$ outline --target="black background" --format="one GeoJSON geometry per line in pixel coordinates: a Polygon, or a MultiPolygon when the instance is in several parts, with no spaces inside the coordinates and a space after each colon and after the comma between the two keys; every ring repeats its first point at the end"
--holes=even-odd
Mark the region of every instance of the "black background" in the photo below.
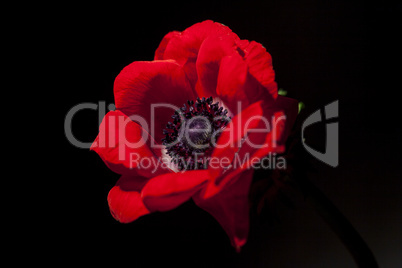
{"type": "MultiPolygon", "coordinates": [[[[381,267],[400,267],[402,263],[401,253],[402,231],[402,208],[400,172],[400,120],[395,116],[399,108],[398,93],[401,87],[397,80],[400,75],[400,62],[397,58],[401,6],[393,3],[370,4],[364,1],[251,1],[135,3],[128,5],[63,6],[53,7],[49,18],[42,23],[49,29],[52,64],[49,69],[56,81],[52,95],[60,112],[59,123],[61,133],[65,115],[74,105],[84,102],[97,103],[104,100],[108,104],[113,103],[113,80],[122,68],[133,61],[153,59],[154,52],[163,36],[171,30],[183,30],[195,23],[209,19],[225,24],[243,39],[254,40],[263,44],[272,55],[278,86],[288,91],[288,95],[305,103],[306,107],[300,116],[304,118],[316,110],[335,100],[339,100],[340,164],[336,169],[317,161],[313,162],[317,171],[309,177],[334,203],[357,229],[373,251],[381,267]]],[[[240,254],[234,252],[226,235],[217,222],[208,214],[189,202],[170,212],[147,215],[130,224],[121,224],[115,221],[109,213],[106,198],[108,192],[119,177],[108,169],[94,152],[73,147],[64,136],[55,150],[61,152],[56,164],[57,174],[52,192],[53,198],[46,213],[53,219],[40,224],[50,232],[50,249],[39,258],[56,258],[57,262],[85,263],[91,266],[108,263],[133,267],[179,266],[188,267],[355,267],[351,256],[332,231],[311,208],[302,202],[293,210],[277,205],[280,217],[263,222],[252,221],[249,240],[240,254]]],[[[75,116],[72,124],[73,132],[78,140],[90,142],[97,136],[99,119],[96,111],[82,111],[75,116]]],[[[311,130],[310,146],[320,147],[325,131],[323,126],[311,130]]]]}

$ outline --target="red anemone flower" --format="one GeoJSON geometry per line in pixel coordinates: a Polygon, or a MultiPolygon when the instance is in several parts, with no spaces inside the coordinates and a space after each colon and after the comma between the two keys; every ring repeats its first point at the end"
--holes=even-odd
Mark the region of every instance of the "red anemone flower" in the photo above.
{"type": "MultiPolygon", "coordinates": [[[[249,227],[249,208],[248,195],[253,173],[252,164],[271,153],[280,153],[284,151],[284,144],[297,114],[297,101],[289,98],[278,96],[271,56],[261,44],[253,41],[242,40],[226,26],[210,20],[195,24],[182,32],[170,32],[164,37],[156,51],[153,61],[133,62],[122,70],[115,80],[114,91],[116,110],[108,112],[100,126],[100,131],[91,148],[97,153],[111,170],[122,175],[107,197],[111,213],[115,219],[123,223],[131,222],[151,212],[171,210],[192,198],[197,205],[208,212],[219,222],[230,238],[233,246],[238,250],[246,243],[249,227]],[[184,121],[195,115],[207,116],[220,129],[215,146],[207,146],[209,159],[225,159],[227,166],[212,165],[212,160],[203,168],[194,168],[195,161],[192,166],[178,170],[168,165],[161,165],[161,158],[168,157],[187,156],[191,159],[198,149],[191,149],[184,140],[171,148],[166,144],[176,138],[179,130],[185,126],[184,121]],[[229,123],[214,122],[218,115],[231,119],[229,123]],[[171,107],[181,107],[181,118],[171,107]],[[238,165],[232,165],[236,159],[242,159],[238,165]],[[166,105],[154,106],[162,103],[172,105],[169,109],[166,105]]],[[[211,135],[203,133],[201,144],[210,141],[211,135]]]]}

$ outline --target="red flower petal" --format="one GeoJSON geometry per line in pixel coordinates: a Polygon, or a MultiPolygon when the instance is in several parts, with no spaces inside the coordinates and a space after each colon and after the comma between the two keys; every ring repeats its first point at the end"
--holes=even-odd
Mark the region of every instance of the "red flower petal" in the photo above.
{"type": "Polygon", "coordinates": [[[187,62],[189,58],[196,58],[199,49],[204,40],[208,37],[212,36],[216,36],[235,35],[228,27],[220,23],[214,22],[210,20],[207,20],[202,22],[195,24],[185,30],[179,35],[174,36],[167,45],[164,54],[163,59],[172,59],[176,60],[179,64],[183,65],[187,62]]]}
{"type": "Polygon", "coordinates": [[[277,84],[275,81],[275,73],[273,69],[272,62],[272,57],[261,44],[254,41],[249,42],[246,40],[240,40],[237,44],[240,48],[244,54],[244,59],[246,62],[250,73],[270,94],[274,98],[278,97],[277,90],[277,84]]]}
{"type": "MultiPolygon", "coordinates": [[[[263,115],[262,103],[261,101],[253,104],[248,107],[240,113],[233,118],[226,128],[222,133],[218,140],[216,147],[213,152],[212,158],[221,159],[226,158],[228,161],[230,164],[233,160],[236,154],[242,146],[242,139],[247,135],[247,131],[256,128],[259,124],[261,120],[261,116],[263,115]]],[[[218,168],[209,168],[210,173],[212,178],[216,178],[226,171],[220,167],[218,168]]]]}
{"type": "Polygon", "coordinates": [[[211,96],[215,97],[217,93],[216,92],[220,63],[222,59],[226,56],[231,55],[236,52],[236,47],[235,43],[238,37],[234,35],[226,35],[224,36],[213,36],[206,38],[204,42],[201,45],[199,50],[197,59],[196,64],[199,85],[196,88],[197,92],[199,96],[211,96]]]}
{"type": "Polygon", "coordinates": [[[114,84],[114,91],[116,108],[129,116],[134,115],[142,117],[148,126],[141,122],[143,128],[145,128],[155,139],[159,143],[164,136],[162,132],[168,122],[171,121],[171,116],[174,112],[174,110],[180,108],[188,100],[193,100],[196,98],[191,88],[181,67],[175,61],[155,61],[151,62],[134,62],[123,69],[117,77],[114,84]],[[152,117],[152,104],[168,104],[174,107],[160,107],[154,109],[154,114],[152,117]],[[154,129],[152,129],[152,123],[154,123],[154,129]]]}
{"type": "Polygon", "coordinates": [[[149,178],[169,171],[157,162],[161,154],[161,150],[152,150],[149,146],[152,140],[149,134],[136,123],[132,121],[124,114],[120,111],[110,111],[104,118],[100,126],[100,131],[91,147],[102,159],[111,170],[119,174],[139,174],[149,178]],[[149,160],[139,169],[138,167],[140,161],[145,158],[149,160]]]}
{"type": "Polygon", "coordinates": [[[229,174],[232,177],[239,173],[243,169],[250,168],[252,162],[260,159],[270,153],[282,153],[285,149],[285,143],[296,118],[297,112],[297,101],[293,99],[279,96],[275,102],[274,105],[263,103],[263,117],[266,118],[268,124],[268,128],[266,128],[266,124],[263,120],[255,129],[267,129],[268,133],[264,132],[261,133],[252,131],[248,133],[246,141],[242,145],[241,149],[237,153],[240,159],[244,159],[245,153],[250,155],[249,161],[244,161],[241,166],[236,166],[235,174],[229,174]]]}
{"type": "Polygon", "coordinates": [[[174,59],[183,67],[190,82],[194,89],[197,79],[197,75],[195,65],[200,47],[205,39],[211,36],[216,36],[235,35],[229,28],[219,23],[208,20],[203,22],[195,24],[185,30],[179,35],[172,37],[164,50],[163,59],[174,59]]]}
{"type": "MultiPolygon", "coordinates": [[[[254,144],[265,145],[259,149],[254,148],[245,142],[242,148],[236,153],[239,160],[227,174],[215,179],[214,183],[209,183],[205,192],[205,197],[211,196],[221,191],[225,188],[227,184],[231,183],[238,178],[238,175],[247,170],[252,169],[254,164],[258,163],[262,158],[271,153],[283,153],[285,150],[285,146],[278,141],[278,138],[282,138],[286,127],[286,119],[283,112],[275,112],[273,116],[273,121],[275,126],[273,126],[271,131],[266,135],[261,135],[261,133],[250,133],[246,138],[254,144]]],[[[263,128],[261,124],[258,128],[263,128]]]]}
{"type": "Polygon", "coordinates": [[[128,223],[133,221],[140,217],[149,213],[149,211],[144,205],[141,198],[140,191],[147,179],[146,178],[122,176],[114,187],[110,191],[107,198],[109,206],[110,211],[113,217],[117,220],[123,223],[128,223]]]}
{"type": "Polygon", "coordinates": [[[193,199],[198,206],[212,215],[219,223],[226,232],[237,251],[245,244],[248,236],[249,228],[249,204],[248,200],[249,190],[253,174],[253,170],[249,170],[238,175],[234,183],[229,185],[218,194],[205,200],[201,194],[194,195],[193,199]]]}
{"type": "Polygon", "coordinates": [[[176,36],[179,36],[181,33],[177,31],[172,31],[165,35],[155,52],[154,59],[155,60],[162,60],[164,59],[163,56],[167,45],[172,38],[176,36]]]}
{"type": "Polygon", "coordinates": [[[234,118],[219,138],[217,147],[214,151],[212,156],[220,159],[227,158],[229,164],[227,170],[221,167],[209,169],[213,179],[209,182],[204,193],[206,198],[214,195],[221,191],[241,172],[252,167],[252,163],[257,163],[260,159],[270,153],[280,153],[284,151],[284,144],[296,118],[297,112],[297,101],[289,98],[279,96],[274,104],[261,102],[255,103],[234,118]],[[254,131],[260,129],[267,129],[263,132],[254,131]],[[255,119],[251,121],[254,116],[255,119]]]}
{"type": "Polygon", "coordinates": [[[230,110],[236,114],[240,112],[237,108],[238,103],[242,103],[242,107],[246,107],[252,103],[260,100],[273,101],[273,97],[268,94],[268,93],[254,77],[250,73],[248,64],[239,53],[235,53],[230,56],[227,56],[222,59],[220,65],[216,91],[218,95],[230,109],[230,110]]]}
{"type": "Polygon", "coordinates": [[[144,203],[150,211],[166,211],[175,208],[189,199],[198,191],[199,191],[204,184],[209,178],[209,174],[207,170],[194,170],[180,173],[173,173],[161,175],[149,180],[142,190],[142,195],[144,203]]]}
{"type": "Polygon", "coordinates": [[[236,54],[230,56],[226,56],[221,62],[217,84],[216,92],[229,108],[229,109],[236,114],[241,112],[236,109],[239,101],[242,105],[242,107],[246,107],[251,104],[246,94],[249,92],[254,95],[258,89],[258,84],[252,82],[248,73],[248,69],[247,65],[243,60],[241,56],[236,54]]]}

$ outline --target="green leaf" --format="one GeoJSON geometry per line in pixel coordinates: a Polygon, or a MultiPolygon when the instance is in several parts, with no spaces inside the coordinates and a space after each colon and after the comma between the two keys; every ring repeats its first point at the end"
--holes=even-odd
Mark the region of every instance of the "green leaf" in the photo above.
{"type": "Polygon", "coordinates": [[[300,112],[304,107],[305,109],[305,104],[303,102],[299,102],[298,105],[298,113],[300,113],[300,112]]]}
{"type": "Polygon", "coordinates": [[[279,88],[278,93],[278,94],[282,96],[286,96],[287,95],[287,91],[282,88],[279,88]]]}

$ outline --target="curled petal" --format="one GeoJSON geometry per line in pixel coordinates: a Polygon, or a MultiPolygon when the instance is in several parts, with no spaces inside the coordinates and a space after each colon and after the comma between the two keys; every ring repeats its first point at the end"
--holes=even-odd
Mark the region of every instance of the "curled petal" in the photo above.
{"type": "Polygon", "coordinates": [[[179,35],[174,36],[168,43],[164,52],[163,59],[173,59],[179,63],[180,65],[184,65],[190,58],[196,58],[201,45],[205,39],[211,36],[215,36],[236,35],[227,27],[220,23],[214,22],[210,20],[207,20],[202,22],[195,24],[185,30],[179,35]]]}
{"type": "Polygon", "coordinates": [[[179,36],[181,33],[177,31],[172,31],[165,35],[155,52],[154,59],[155,60],[162,60],[164,59],[163,56],[167,45],[172,38],[176,36],[179,36]]]}
{"type": "Polygon", "coordinates": [[[227,35],[223,36],[211,36],[205,39],[205,40],[201,45],[199,50],[197,59],[196,64],[198,79],[198,87],[196,87],[199,96],[211,96],[215,97],[218,93],[216,91],[221,60],[225,57],[234,53],[236,53],[236,47],[235,43],[238,37],[233,35],[227,35]]]}
{"type": "Polygon", "coordinates": [[[193,25],[185,30],[179,35],[177,35],[170,39],[164,51],[163,60],[172,59],[178,62],[183,67],[192,86],[195,87],[198,77],[197,78],[196,64],[198,53],[202,44],[206,38],[216,36],[224,36],[229,35],[236,36],[229,28],[219,23],[208,20],[193,25]]]}
{"type": "Polygon", "coordinates": [[[266,89],[273,98],[275,98],[278,96],[277,89],[277,84],[275,81],[275,73],[273,69],[272,62],[272,57],[261,44],[254,41],[249,42],[246,40],[242,40],[237,42],[237,44],[241,50],[245,61],[249,69],[250,74],[266,89]]]}
{"type": "Polygon", "coordinates": [[[216,90],[217,94],[229,107],[236,114],[240,112],[237,108],[237,104],[241,103],[242,107],[246,107],[251,104],[260,100],[273,101],[272,97],[251,74],[248,64],[238,52],[231,55],[224,57],[221,61],[217,83],[217,88],[216,90]]]}
{"type": "Polygon", "coordinates": [[[246,107],[252,103],[248,99],[247,94],[250,93],[254,95],[258,89],[258,84],[253,82],[250,78],[247,65],[243,60],[241,56],[236,54],[230,56],[226,56],[221,62],[217,84],[217,88],[216,91],[218,95],[232,111],[236,114],[240,112],[237,108],[238,103],[241,103],[242,107],[246,107]]]}
{"type": "Polygon", "coordinates": [[[108,195],[107,199],[109,206],[110,211],[113,217],[117,220],[123,223],[128,223],[133,221],[144,215],[148,214],[149,210],[145,207],[141,199],[140,190],[147,180],[148,179],[136,176],[122,176],[114,187],[110,191],[108,195]]]}
{"type": "Polygon", "coordinates": [[[195,170],[179,173],[172,173],[159,176],[156,177],[147,182],[142,191],[142,197],[145,204],[150,211],[166,211],[175,208],[191,198],[195,193],[201,189],[204,184],[209,178],[209,174],[207,170],[195,170]]]}
{"type": "Polygon", "coordinates": [[[98,135],[90,148],[97,153],[111,170],[119,174],[139,174],[148,178],[170,171],[157,162],[161,155],[161,150],[154,149],[149,148],[153,138],[138,124],[132,121],[124,114],[120,111],[110,111],[104,118],[100,126],[98,135]],[[147,164],[147,168],[139,167],[140,161],[145,158],[148,160],[147,164]]]}

